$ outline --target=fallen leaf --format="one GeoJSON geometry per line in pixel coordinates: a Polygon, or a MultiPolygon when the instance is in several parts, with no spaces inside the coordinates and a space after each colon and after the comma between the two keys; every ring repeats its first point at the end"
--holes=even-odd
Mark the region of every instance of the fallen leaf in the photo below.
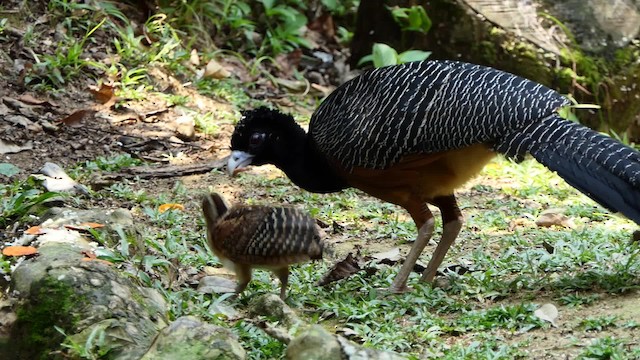
{"type": "Polygon", "coordinates": [[[101,228],[105,226],[106,225],[98,223],[90,222],[86,222],[76,225],[64,225],[65,228],[72,230],[77,230],[81,231],[91,229],[101,228]]]}
{"type": "Polygon", "coordinates": [[[89,88],[89,90],[94,96],[97,101],[101,104],[106,104],[113,100],[115,97],[114,87],[106,84],[101,84],[100,88],[97,89],[89,88]]]}
{"type": "Polygon", "coordinates": [[[212,59],[207,64],[205,69],[204,76],[217,79],[221,79],[229,77],[232,74],[228,71],[220,64],[216,61],[212,59]]]}
{"type": "Polygon", "coordinates": [[[29,150],[33,149],[33,145],[32,141],[29,141],[21,145],[16,144],[16,143],[0,139],[0,154],[18,153],[22,151],[29,150]]]}
{"type": "Polygon", "coordinates": [[[29,228],[23,232],[28,235],[39,235],[44,234],[43,229],[39,226],[33,226],[29,228]]]}
{"type": "Polygon", "coordinates": [[[517,219],[512,219],[509,223],[508,227],[509,231],[514,231],[515,229],[523,227],[523,228],[527,228],[534,227],[534,222],[531,220],[527,218],[515,218],[517,219]]]}
{"type": "Polygon", "coordinates": [[[543,246],[545,249],[549,254],[553,254],[555,249],[553,245],[552,245],[546,241],[543,241],[543,246]]]}
{"type": "Polygon", "coordinates": [[[192,49],[191,53],[190,54],[190,61],[192,65],[198,66],[200,65],[200,61],[199,57],[198,52],[196,49],[192,49]]]}
{"type": "Polygon", "coordinates": [[[557,327],[555,321],[558,316],[558,309],[552,304],[549,303],[542,305],[539,309],[535,310],[534,315],[540,319],[549,322],[552,326],[557,327]]]}
{"type": "Polygon", "coordinates": [[[79,225],[79,226],[91,228],[100,228],[105,227],[105,225],[100,223],[90,222],[84,222],[80,224],[79,225]]]}
{"type": "Polygon", "coordinates": [[[64,124],[71,127],[81,127],[81,124],[85,117],[95,114],[95,110],[91,109],[82,109],[76,111],[62,119],[59,121],[64,124]]]}
{"type": "Polygon", "coordinates": [[[10,177],[19,173],[20,172],[20,168],[10,163],[0,163],[0,175],[10,177]]]}
{"type": "Polygon", "coordinates": [[[86,258],[92,259],[96,259],[97,257],[95,253],[93,251],[89,250],[83,250],[82,249],[81,254],[85,255],[86,258]]]}
{"type": "Polygon", "coordinates": [[[335,31],[336,27],[333,19],[330,13],[324,13],[313,20],[309,23],[307,27],[311,30],[316,31],[322,33],[326,38],[333,39],[336,35],[335,31]]]}
{"type": "Polygon", "coordinates": [[[20,101],[26,104],[33,105],[46,105],[53,106],[53,107],[57,106],[56,104],[51,102],[47,100],[44,100],[38,99],[33,96],[29,94],[23,94],[17,99],[20,101]]]}
{"type": "Polygon", "coordinates": [[[36,248],[31,246],[7,246],[2,250],[2,254],[5,256],[11,256],[13,257],[31,255],[35,254],[38,252],[36,248]]]}
{"type": "Polygon", "coordinates": [[[390,261],[395,262],[399,261],[402,258],[400,253],[400,249],[399,247],[395,247],[388,251],[384,252],[382,252],[371,255],[371,257],[379,261],[386,260],[390,261]]]}
{"type": "Polygon", "coordinates": [[[25,128],[30,131],[37,132],[41,132],[43,129],[41,125],[32,121],[28,118],[22,115],[8,115],[3,118],[3,120],[11,123],[25,128]]]}
{"type": "Polygon", "coordinates": [[[345,259],[335,264],[329,272],[323,276],[321,280],[318,283],[319,286],[323,286],[336,281],[347,278],[361,270],[361,267],[350,252],[345,259]]]}
{"type": "Polygon", "coordinates": [[[572,219],[567,216],[563,214],[561,209],[552,209],[542,212],[535,222],[538,227],[544,227],[559,226],[567,228],[575,228],[575,225],[572,219]]]}
{"type": "Polygon", "coordinates": [[[183,211],[186,209],[185,208],[182,204],[172,203],[166,203],[168,204],[163,204],[159,206],[158,211],[161,213],[165,212],[169,210],[178,210],[183,211]]]}

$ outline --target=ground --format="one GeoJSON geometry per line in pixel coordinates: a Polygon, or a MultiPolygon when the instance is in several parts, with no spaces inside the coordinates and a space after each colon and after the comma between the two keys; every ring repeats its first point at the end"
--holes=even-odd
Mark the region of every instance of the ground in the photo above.
{"type": "MultiPolygon", "coordinates": [[[[389,285],[400,267],[393,255],[389,265],[379,264],[380,253],[396,248],[406,255],[417,230],[403,210],[352,189],[335,194],[310,194],[293,185],[279,170],[271,166],[255,167],[233,178],[220,169],[189,176],[145,179],[127,178],[96,186],[99,175],[117,172],[135,164],[165,167],[171,165],[202,164],[228,156],[229,137],[243,107],[254,104],[244,98],[253,96],[235,79],[214,81],[219,88],[237,87],[234,97],[206,93],[189,81],[175,79],[166,67],[147,76],[156,88],[137,98],[117,99],[117,106],[103,106],[88,89],[101,87],[94,77],[81,73],[59,88],[25,86],[18,73],[3,71],[0,86],[0,116],[22,115],[35,124],[54,124],[41,130],[0,121],[0,138],[24,145],[31,140],[33,149],[4,155],[2,162],[15,165],[21,170],[9,178],[15,189],[34,188],[44,191],[39,185],[24,185],[30,174],[36,173],[46,161],[57,163],[80,182],[96,190],[88,195],[67,197],[66,205],[84,208],[123,208],[131,210],[142,233],[143,250],[125,257],[114,244],[105,248],[105,260],[120,256],[119,267],[138,267],[149,274],[150,280],[142,285],[161,288],[172,307],[171,318],[191,314],[228,327],[239,334],[252,359],[282,357],[283,346],[240,318],[215,312],[220,304],[242,311],[250,299],[260,293],[277,291],[279,284],[265,272],[258,272],[248,290],[238,299],[219,298],[215,295],[197,293],[193,286],[203,274],[216,273],[220,264],[206,249],[199,203],[202,194],[215,188],[233,202],[290,205],[305,209],[325,225],[326,241],[334,251],[321,262],[294,267],[287,302],[307,321],[320,324],[366,346],[397,351],[417,357],[492,359],[497,358],[640,358],[640,346],[636,335],[640,327],[640,268],[638,244],[630,242],[636,224],[608,213],[531,159],[519,165],[499,157],[457,193],[466,224],[442,267],[455,270],[439,275],[435,286],[419,284],[417,272],[408,280],[415,290],[403,295],[390,295],[381,290],[389,285]],[[360,254],[362,264],[373,269],[322,287],[314,285],[331,266],[351,252],[360,254]],[[176,139],[175,120],[184,114],[197,119],[195,136],[185,140],[176,139]],[[566,216],[568,220],[545,229],[534,224],[542,212],[549,210],[566,216]],[[534,311],[550,302],[559,312],[554,325],[540,319],[534,311]],[[141,262],[146,254],[173,263],[172,269],[141,262]],[[166,203],[181,203],[186,210],[160,213],[157,206],[166,203]],[[69,121],[68,115],[91,109],[81,122],[69,121]]],[[[295,95],[280,108],[306,120],[318,98],[295,95]]],[[[32,217],[12,216],[0,241],[9,242],[37,221],[32,217]]],[[[9,35],[0,44],[4,65],[11,64],[17,41],[9,35]]],[[[436,245],[433,241],[425,250],[419,262],[425,265],[436,245]]],[[[283,104],[281,96],[262,100],[271,105],[283,104]]],[[[6,184],[4,196],[16,195],[6,184]]],[[[7,265],[14,260],[2,258],[7,265]]]]}

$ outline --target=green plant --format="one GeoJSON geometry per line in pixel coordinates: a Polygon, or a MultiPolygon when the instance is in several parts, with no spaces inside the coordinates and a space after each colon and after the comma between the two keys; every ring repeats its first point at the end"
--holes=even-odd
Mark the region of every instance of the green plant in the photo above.
{"type": "Polygon", "coordinates": [[[397,7],[389,8],[394,19],[401,27],[402,31],[411,31],[423,33],[427,33],[430,29],[432,25],[432,21],[428,16],[423,6],[415,5],[408,8],[397,7]]]}
{"type": "Polygon", "coordinates": [[[92,360],[103,359],[112,349],[113,345],[109,346],[109,343],[106,338],[107,332],[105,331],[108,324],[103,323],[94,327],[83,343],[78,342],[75,338],[79,336],[68,336],[63,329],[57,326],[54,326],[57,331],[62,334],[65,338],[61,346],[68,349],[71,356],[83,359],[88,359],[92,360]]]}
{"type": "Polygon", "coordinates": [[[580,326],[584,328],[585,331],[602,331],[608,328],[617,326],[616,322],[618,320],[617,316],[601,316],[599,317],[591,317],[584,319],[580,322],[580,326]]]}
{"type": "Polygon", "coordinates": [[[75,166],[68,171],[72,177],[78,177],[87,174],[91,174],[98,171],[113,172],[120,170],[127,167],[137,166],[142,164],[142,160],[131,157],[131,154],[123,154],[117,155],[110,157],[105,157],[101,156],[97,157],[93,160],[88,160],[75,166]]]}
{"type": "Polygon", "coordinates": [[[601,297],[596,294],[589,295],[569,294],[571,295],[566,295],[559,298],[558,299],[562,304],[574,307],[586,305],[590,305],[594,303],[601,297]]]}
{"type": "Polygon", "coordinates": [[[231,48],[238,48],[253,40],[252,35],[255,31],[255,25],[251,17],[251,5],[248,1],[225,0],[215,0],[211,1],[199,0],[180,1],[170,0],[162,0],[157,2],[161,11],[169,16],[176,27],[185,29],[194,34],[194,38],[198,45],[205,47],[211,47],[214,42],[220,45],[231,48]]]}
{"type": "Polygon", "coordinates": [[[374,43],[372,50],[372,54],[365,56],[359,60],[358,65],[359,66],[367,62],[373,62],[374,67],[380,67],[400,64],[410,62],[427,60],[426,59],[430,56],[431,52],[416,50],[408,50],[399,54],[398,54],[396,50],[386,44],[380,43],[374,43]]]}
{"type": "Polygon", "coordinates": [[[42,55],[42,59],[36,56],[36,63],[32,71],[25,78],[25,84],[29,84],[35,81],[43,78],[47,80],[56,87],[62,86],[68,79],[77,74],[84,68],[91,67],[102,70],[106,70],[105,66],[98,62],[82,58],[85,44],[92,34],[102,26],[106,22],[106,17],[104,19],[87,32],[80,41],[68,39],[64,43],[59,43],[53,55],[47,54],[42,55]]]}
{"type": "Polygon", "coordinates": [[[31,213],[32,209],[36,206],[56,196],[60,196],[60,193],[50,192],[44,192],[36,187],[36,184],[31,180],[26,180],[28,181],[16,183],[9,185],[4,185],[0,186],[0,227],[4,228],[7,224],[20,219],[31,213]]]}
{"type": "MultiPolygon", "coordinates": [[[[299,11],[295,8],[279,0],[260,0],[264,8],[266,30],[264,39],[259,52],[260,54],[268,53],[275,55],[291,51],[300,46],[310,47],[309,42],[303,37],[301,32],[302,28],[307,22],[307,18],[299,11]]],[[[298,5],[303,6],[303,2],[298,5]]]]}
{"type": "Polygon", "coordinates": [[[608,337],[596,339],[576,358],[582,360],[606,359],[617,360],[628,359],[632,357],[627,357],[627,351],[623,348],[624,343],[619,339],[608,337]]]}
{"type": "Polygon", "coordinates": [[[358,0],[321,0],[323,6],[331,13],[336,16],[343,16],[350,13],[355,14],[360,1],[358,0]]]}

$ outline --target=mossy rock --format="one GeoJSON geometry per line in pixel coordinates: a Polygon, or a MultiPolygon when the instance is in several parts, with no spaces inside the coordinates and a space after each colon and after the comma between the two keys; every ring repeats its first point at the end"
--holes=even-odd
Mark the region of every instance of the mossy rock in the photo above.
{"type": "Polygon", "coordinates": [[[15,347],[15,354],[22,359],[43,359],[56,358],[55,351],[64,338],[63,334],[55,328],[72,329],[76,326],[79,319],[79,313],[73,310],[86,307],[86,298],[76,294],[71,286],[48,275],[33,284],[28,301],[16,311],[17,320],[13,327],[12,336],[12,343],[15,347]]]}
{"type": "Polygon", "coordinates": [[[49,359],[66,358],[69,353],[79,357],[83,351],[99,355],[103,358],[138,359],[144,354],[157,334],[167,323],[167,307],[162,297],[153,290],[138,286],[111,266],[103,262],[84,259],[81,247],[63,243],[50,243],[39,247],[39,255],[20,264],[12,274],[12,289],[19,294],[20,303],[16,310],[17,318],[11,333],[12,352],[17,359],[49,359]]]}

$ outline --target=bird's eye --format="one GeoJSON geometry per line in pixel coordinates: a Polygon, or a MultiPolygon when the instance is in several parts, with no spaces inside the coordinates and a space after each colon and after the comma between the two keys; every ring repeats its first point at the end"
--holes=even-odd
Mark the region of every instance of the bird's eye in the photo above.
{"type": "Polygon", "coordinates": [[[249,145],[251,148],[255,148],[259,146],[263,143],[266,136],[266,134],[262,133],[253,133],[250,138],[249,141],[249,145]]]}

